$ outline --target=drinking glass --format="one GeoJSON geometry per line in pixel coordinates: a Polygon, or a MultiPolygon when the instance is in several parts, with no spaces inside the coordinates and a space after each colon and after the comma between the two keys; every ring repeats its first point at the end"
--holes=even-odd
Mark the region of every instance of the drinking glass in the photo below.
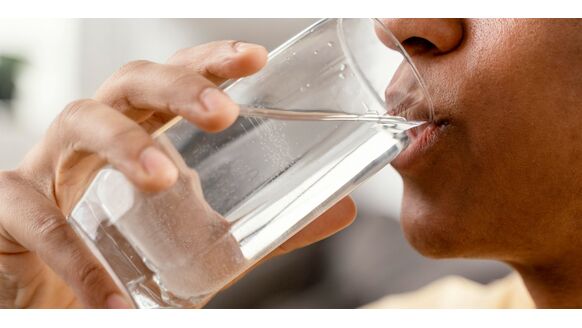
{"type": "Polygon", "coordinates": [[[107,166],[100,170],[70,215],[69,222],[101,261],[118,284],[132,299],[137,307],[200,307],[216,292],[315,219],[368,178],[388,164],[407,146],[409,140],[405,131],[421,123],[405,119],[414,111],[425,113],[424,118],[431,119],[432,107],[421,78],[409,57],[390,31],[377,19],[324,19],[315,23],[270,53],[267,66],[253,76],[225,83],[220,87],[241,106],[241,115],[231,127],[220,133],[206,133],[178,117],[153,134],[158,146],[169,155],[179,169],[179,178],[174,186],[164,192],[148,193],[137,190],[115,167],[107,166]]]}

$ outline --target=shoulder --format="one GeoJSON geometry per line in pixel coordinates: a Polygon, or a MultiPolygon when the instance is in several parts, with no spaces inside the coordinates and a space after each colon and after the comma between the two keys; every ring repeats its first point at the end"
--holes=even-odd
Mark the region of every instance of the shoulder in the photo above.
{"type": "Polygon", "coordinates": [[[383,298],[364,307],[365,308],[533,308],[534,304],[520,276],[515,272],[505,277],[485,285],[457,276],[450,276],[437,280],[422,288],[416,291],[400,294],[390,295],[383,298]]]}

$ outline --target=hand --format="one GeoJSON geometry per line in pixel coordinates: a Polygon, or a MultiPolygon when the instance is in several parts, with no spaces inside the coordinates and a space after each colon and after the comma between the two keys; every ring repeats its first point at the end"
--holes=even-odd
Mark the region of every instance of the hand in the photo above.
{"type": "MultiPolygon", "coordinates": [[[[101,265],[70,227],[65,218],[100,166],[109,162],[125,175],[135,186],[144,191],[161,191],[173,185],[178,175],[176,167],[155,145],[150,134],[178,114],[205,131],[220,131],[234,122],[238,114],[238,106],[215,86],[228,79],[246,76],[254,73],[265,65],[267,52],[262,46],[224,40],[178,51],[166,64],[138,61],[127,64],[115,73],[101,86],[92,99],[73,101],[55,120],[40,143],[32,149],[18,168],[12,171],[0,172],[0,307],[66,308],[72,307],[125,308],[131,305],[101,265]]],[[[273,255],[284,253],[324,238],[348,225],[355,217],[355,207],[350,199],[346,198],[276,250],[273,255]]]]}

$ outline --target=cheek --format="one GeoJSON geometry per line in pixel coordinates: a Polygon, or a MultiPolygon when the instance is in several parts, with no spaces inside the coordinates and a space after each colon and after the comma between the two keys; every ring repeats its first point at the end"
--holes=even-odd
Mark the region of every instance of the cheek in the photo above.
{"type": "Polygon", "coordinates": [[[565,68],[558,54],[547,54],[539,43],[547,42],[542,34],[536,34],[539,39],[527,39],[528,33],[519,38],[506,34],[507,29],[499,28],[489,32],[498,36],[499,42],[477,44],[470,48],[440,58],[425,72],[437,107],[451,115],[451,127],[440,144],[439,155],[422,173],[404,178],[405,188],[402,215],[402,224],[407,237],[417,249],[428,256],[484,255],[499,256],[516,245],[531,245],[550,231],[556,231],[555,218],[575,205],[582,174],[572,168],[582,165],[581,133],[577,122],[582,121],[582,105],[578,98],[568,97],[569,90],[582,90],[582,81],[565,68]]]}

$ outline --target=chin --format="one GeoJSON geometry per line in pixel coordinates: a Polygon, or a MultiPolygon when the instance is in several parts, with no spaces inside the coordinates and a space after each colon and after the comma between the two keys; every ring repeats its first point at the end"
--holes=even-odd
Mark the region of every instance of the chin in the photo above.
{"type": "Polygon", "coordinates": [[[469,257],[477,254],[472,254],[471,239],[468,227],[466,227],[466,221],[454,215],[446,205],[441,203],[437,206],[426,201],[411,198],[406,192],[403,200],[400,220],[404,234],[409,243],[421,254],[427,257],[440,259],[447,258],[469,257]]]}

